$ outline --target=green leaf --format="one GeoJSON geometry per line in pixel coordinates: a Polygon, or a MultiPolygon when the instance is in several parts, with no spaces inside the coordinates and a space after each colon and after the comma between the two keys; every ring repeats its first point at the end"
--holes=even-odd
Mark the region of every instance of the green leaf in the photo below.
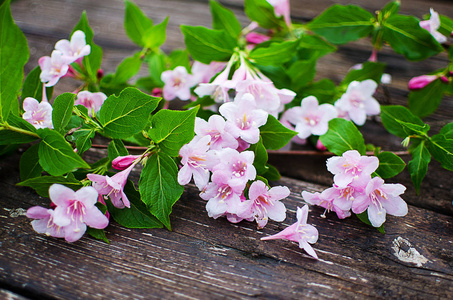
{"type": "Polygon", "coordinates": [[[439,18],[441,23],[439,28],[438,31],[442,34],[447,37],[451,36],[451,34],[453,31],[453,20],[450,18],[444,15],[439,14],[439,18]]]}
{"type": "Polygon", "coordinates": [[[125,2],[125,6],[124,25],[126,33],[133,42],[140,46],[145,46],[143,39],[147,30],[153,26],[153,21],[146,16],[137,5],[130,1],[126,0],[125,2]]]}
{"type": "Polygon", "coordinates": [[[266,165],[267,171],[267,172],[263,174],[263,177],[270,181],[277,181],[281,179],[281,176],[277,168],[274,167],[274,166],[267,163],[266,165]]]}
{"type": "MultiPolygon", "coordinates": [[[[23,101],[26,97],[31,97],[41,102],[43,95],[43,83],[40,79],[41,70],[39,66],[37,66],[29,73],[25,79],[22,90],[21,97],[23,101]]],[[[53,87],[46,87],[46,95],[49,100],[52,97],[53,87]]]]}
{"type": "Polygon", "coordinates": [[[372,62],[365,62],[361,69],[350,70],[340,85],[347,85],[354,81],[363,81],[369,79],[373,79],[376,83],[380,83],[380,81],[386,65],[382,63],[372,62]]]}
{"type": "Polygon", "coordinates": [[[271,150],[277,150],[287,145],[294,136],[298,133],[294,131],[287,128],[283,125],[273,116],[269,114],[266,124],[260,127],[260,134],[263,143],[266,149],[271,150]]]}
{"type": "Polygon", "coordinates": [[[416,61],[425,59],[438,53],[444,50],[442,47],[433,37],[428,31],[419,26],[419,20],[412,16],[393,15],[387,19],[383,26],[383,39],[388,42],[395,52],[404,55],[409,60],[416,61]]]}
{"type": "Polygon", "coordinates": [[[20,177],[22,182],[28,179],[37,177],[41,176],[43,170],[39,163],[39,157],[38,152],[39,148],[39,144],[34,144],[22,154],[19,165],[20,171],[20,177]]]}
{"type": "Polygon", "coordinates": [[[362,134],[352,122],[344,119],[336,118],[329,121],[329,128],[326,134],[319,137],[323,145],[331,152],[339,156],[345,152],[349,150],[357,150],[360,154],[365,155],[366,153],[366,148],[362,134]]]}
{"type": "Polygon", "coordinates": [[[86,233],[90,235],[92,237],[98,240],[100,240],[108,244],[110,244],[110,242],[107,238],[105,234],[105,230],[103,229],[99,229],[88,227],[87,228],[86,233]]]}
{"type": "Polygon", "coordinates": [[[397,14],[400,8],[400,1],[392,1],[388,3],[387,3],[382,10],[381,9],[378,13],[377,19],[378,17],[378,22],[381,24],[387,20],[390,16],[397,14]]]}
{"type": "MultiPolygon", "coordinates": [[[[360,220],[364,223],[368,225],[372,226],[371,222],[369,220],[367,211],[362,212],[364,213],[356,214],[356,215],[359,219],[360,220]]],[[[385,234],[384,225],[380,225],[382,226],[376,228],[378,231],[384,234],[385,234]]]]}
{"type": "Polygon", "coordinates": [[[317,59],[329,53],[337,50],[337,47],[328,42],[324,39],[319,36],[315,35],[304,34],[300,37],[299,41],[300,41],[299,45],[298,54],[299,58],[304,60],[317,59]]]}
{"type": "Polygon", "coordinates": [[[155,85],[154,87],[158,86],[162,88],[164,84],[162,80],[161,81],[161,76],[162,72],[166,70],[166,58],[165,54],[161,53],[151,53],[151,54],[146,57],[146,58],[148,65],[149,70],[149,74],[155,85]]]}
{"type": "Polygon", "coordinates": [[[429,145],[429,150],[431,154],[437,161],[441,163],[442,167],[448,170],[453,171],[453,139],[449,138],[445,138],[447,136],[440,134],[432,136],[429,145]]]}
{"type": "Polygon", "coordinates": [[[404,169],[406,165],[404,161],[398,156],[395,153],[385,151],[380,153],[377,156],[379,160],[379,166],[376,172],[381,178],[390,178],[395,176],[404,170],[404,169]]]}
{"type": "Polygon", "coordinates": [[[119,64],[114,75],[114,76],[110,82],[112,85],[125,83],[131,78],[138,73],[142,62],[140,55],[142,55],[138,52],[133,55],[134,56],[127,57],[119,64]]]}
{"type": "Polygon", "coordinates": [[[95,129],[87,127],[82,127],[82,128],[78,130],[73,133],[73,139],[74,137],[76,143],[77,153],[80,156],[82,156],[84,152],[91,148],[92,142],[91,144],[91,140],[95,135],[95,129]]]}
{"type": "Polygon", "coordinates": [[[178,170],[177,166],[171,157],[164,153],[156,153],[149,158],[141,173],[139,182],[141,198],[151,213],[170,230],[171,228],[169,216],[172,210],[172,207],[180,197],[182,195],[184,188],[177,182],[178,170]]]}
{"type": "Polygon", "coordinates": [[[92,82],[97,82],[97,72],[100,68],[102,59],[102,49],[97,45],[93,42],[93,35],[94,37],[93,31],[89,25],[85,10],[84,10],[78,24],[74,28],[72,33],[78,30],[80,30],[84,32],[86,36],[86,43],[91,46],[91,51],[89,55],[83,58],[83,65],[89,76],[92,82]]]}
{"type": "Polygon", "coordinates": [[[232,11],[224,7],[216,1],[210,0],[210,8],[212,16],[212,25],[213,29],[219,30],[223,30],[232,36],[232,37],[237,38],[241,32],[241,25],[232,11]]]}
{"type": "Polygon", "coordinates": [[[33,188],[41,197],[50,198],[48,193],[49,189],[52,184],[61,184],[74,190],[75,191],[79,189],[84,186],[77,180],[71,172],[66,176],[44,176],[32,178],[28,179],[17,184],[19,186],[25,186],[33,188]]]}
{"type": "Polygon", "coordinates": [[[121,92],[119,96],[112,95],[106,99],[99,112],[99,122],[103,127],[104,133],[114,139],[118,139],[127,138],[143,130],[148,122],[148,119],[151,113],[157,106],[160,99],[158,98],[147,95],[135,88],[126,88],[121,92]]]}
{"type": "Polygon", "coordinates": [[[428,165],[431,160],[431,155],[426,145],[425,141],[420,141],[419,145],[415,144],[411,147],[410,152],[412,156],[412,160],[407,165],[411,178],[418,195],[421,183],[426,174],[428,169],[428,165]]]}
{"type": "Polygon", "coordinates": [[[52,114],[52,123],[56,131],[63,133],[71,118],[72,112],[74,105],[76,95],[72,93],[65,93],[60,95],[54,100],[52,114]]]}
{"type": "Polygon", "coordinates": [[[35,141],[38,137],[24,133],[28,132],[32,134],[36,133],[36,129],[29,123],[22,118],[17,116],[13,114],[10,114],[7,121],[10,126],[15,127],[19,129],[25,131],[22,133],[6,129],[0,130],[0,145],[19,144],[23,144],[35,141]]]}
{"type": "Polygon", "coordinates": [[[224,31],[213,30],[200,26],[195,26],[181,25],[181,30],[184,35],[184,38],[187,49],[193,58],[203,63],[208,64],[212,61],[228,61],[237,46],[237,40],[232,37],[224,31]]]}
{"type": "Polygon", "coordinates": [[[10,7],[10,1],[5,1],[0,4],[0,121],[7,120],[9,114],[12,109],[13,102],[17,100],[17,96],[22,86],[24,74],[24,66],[29,57],[29,51],[26,39],[24,35],[14,21],[11,14],[10,7]]]}
{"type": "Polygon", "coordinates": [[[435,112],[439,105],[442,99],[443,93],[448,86],[439,79],[437,79],[430,83],[422,89],[410,92],[408,99],[408,105],[411,112],[415,115],[421,117],[425,117],[435,112]]]}
{"type": "Polygon", "coordinates": [[[119,139],[113,139],[109,144],[107,149],[108,151],[108,156],[111,161],[117,157],[120,156],[126,156],[129,154],[128,151],[124,145],[124,143],[119,139]]]}
{"type": "Polygon", "coordinates": [[[271,29],[275,29],[287,27],[282,17],[276,17],[273,6],[265,0],[245,0],[244,4],[245,8],[245,12],[250,19],[258,23],[262,28],[271,29]]]}
{"type": "Polygon", "coordinates": [[[64,137],[55,131],[46,128],[44,129],[39,129],[38,134],[42,140],[39,149],[39,162],[45,171],[54,176],[59,176],[79,168],[90,168],[90,166],[81,158],[74,151],[69,143],[64,138],[64,137]]]}
{"type": "MultiPolygon", "coordinates": [[[[300,100],[311,95],[316,97],[320,104],[327,103],[331,103],[333,104],[336,99],[334,99],[336,92],[336,86],[334,82],[329,79],[325,78],[318,81],[311,83],[297,91],[298,95],[298,100],[300,97],[300,100]]],[[[296,102],[292,101],[294,105],[300,105],[300,101],[296,102]]]]}
{"type": "Polygon", "coordinates": [[[265,65],[277,65],[282,64],[291,60],[294,54],[299,43],[298,41],[286,41],[282,42],[274,42],[269,45],[269,47],[257,47],[252,50],[249,55],[250,59],[258,64],[265,65]]]}
{"type": "Polygon", "coordinates": [[[439,134],[445,135],[444,136],[448,139],[453,139],[453,122],[447,124],[440,130],[439,134]]]}
{"type": "Polygon", "coordinates": [[[190,70],[191,66],[189,56],[189,55],[187,51],[188,50],[176,49],[171,52],[169,56],[170,62],[170,69],[174,69],[178,66],[182,66],[186,68],[186,70],[190,70]]]}
{"type": "Polygon", "coordinates": [[[266,149],[263,144],[261,137],[260,139],[257,143],[250,146],[249,150],[250,150],[254,152],[255,156],[253,164],[256,170],[258,175],[262,175],[266,173],[268,171],[268,167],[266,166],[268,159],[268,155],[266,149]]]}
{"type": "Polygon", "coordinates": [[[324,37],[329,41],[335,44],[343,44],[369,35],[373,29],[374,16],[367,11],[357,6],[351,5],[346,6],[335,4],[328,8],[308,24],[308,29],[324,37]]]}
{"type": "Polygon", "coordinates": [[[142,38],[146,48],[157,49],[165,42],[166,38],[166,30],[169,18],[170,17],[166,17],[165,20],[158,24],[146,30],[144,35],[142,38]]]}
{"type": "Polygon", "coordinates": [[[291,90],[298,90],[305,86],[314,79],[316,72],[316,61],[314,58],[309,60],[299,60],[292,64],[288,70],[287,73],[291,80],[291,90]]]}
{"type": "Polygon", "coordinates": [[[262,73],[272,81],[276,87],[280,89],[287,88],[290,86],[291,82],[291,78],[287,75],[286,71],[286,67],[282,66],[278,66],[268,65],[266,66],[256,65],[262,73]]]}
{"type": "Polygon", "coordinates": [[[127,228],[162,228],[163,224],[154,216],[149,212],[145,204],[141,201],[140,194],[135,188],[132,182],[129,179],[124,189],[124,190],[132,207],[128,208],[119,209],[113,206],[110,201],[106,201],[107,206],[109,212],[115,221],[121,225],[127,228]]]}
{"type": "Polygon", "coordinates": [[[195,118],[199,108],[197,107],[187,111],[178,111],[163,109],[156,113],[151,120],[151,128],[148,133],[149,137],[157,144],[162,151],[171,156],[178,157],[180,148],[185,144],[191,141],[194,135],[194,130],[195,118]]]}
{"type": "Polygon", "coordinates": [[[398,105],[394,106],[390,105],[388,106],[381,106],[381,119],[383,124],[387,131],[394,135],[404,138],[414,133],[418,133],[414,129],[414,127],[410,127],[409,124],[415,125],[420,130],[423,132],[427,132],[429,130],[429,126],[423,123],[421,119],[414,115],[406,108],[398,105]]]}

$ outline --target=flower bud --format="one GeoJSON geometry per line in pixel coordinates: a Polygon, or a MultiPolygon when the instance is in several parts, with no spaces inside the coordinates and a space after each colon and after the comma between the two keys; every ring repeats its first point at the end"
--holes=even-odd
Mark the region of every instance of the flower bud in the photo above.
{"type": "Polygon", "coordinates": [[[416,90],[424,88],[424,87],[438,78],[438,76],[434,75],[420,75],[422,76],[418,76],[411,79],[408,84],[409,89],[414,90],[416,90]]]}
{"type": "Polygon", "coordinates": [[[322,143],[319,138],[317,141],[316,148],[321,151],[327,151],[327,149],[322,143]]]}
{"type": "Polygon", "coordinates": [[[246,39],[247,43],[252,44],[259,44],[263,42],[267,41],[271,38],[270,37],[259,33],[253,32],[251,32],[246,35],[246,39]]]}
{"type": "Polygon", "coordinates": [[[112,167],[118,170],[124,170],[126,169],[133,164],[136,160],[140,158],[140,156],[136,155],[129,155],[127,156],[120,156],[115,158],[112,162],[112,167]]]}
{"type": "Polygon", "coordinates": [[[441,76],[440,78],[442,82],[447,83],[449,83],[449,79],[445,76],[441,76]]]}

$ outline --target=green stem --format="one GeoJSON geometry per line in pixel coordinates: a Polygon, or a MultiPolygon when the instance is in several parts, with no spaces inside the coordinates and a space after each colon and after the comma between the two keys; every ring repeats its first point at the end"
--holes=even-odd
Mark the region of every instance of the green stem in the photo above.
{"type": "Polygon", "coordinates": [[[5,122],[6,123],[0,124],[0,130],[8,130],[19,133],[32,136],[38,138],[39,138],[39,135],[35,133],[18,127],[12,126],[5,122]]]}

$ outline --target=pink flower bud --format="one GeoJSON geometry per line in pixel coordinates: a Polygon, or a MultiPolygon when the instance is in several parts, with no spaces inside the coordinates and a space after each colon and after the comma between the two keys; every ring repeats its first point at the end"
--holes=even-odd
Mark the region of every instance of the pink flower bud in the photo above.
{"type": "Polygon", "coordinates": [[[99,69],[97,72],[97,74],[96,74],[98,79],[101,79],[103,77],[104,73],[103,69],[99,69]]]}
{"type": "Polygon", "coordinates": [[[441,82],[448,83],[449,83],[449,79],[445,76],[442,76],[439,78],[443,81],[441,82]]]}
{"type": "Polygon", "coordinates": [[[316,148],[321,151],[327,151],[327,149],[322,143],[319,139],[317,141],[316,148]]]}
{"type": "Polygon", "coordinates": [[[263,42],[267,41],[271,38],[270,37],[259,33],[254,32],[250,32],[250,33],[246,35],[246,39],[247,43],[252,44],[259,44],[263,42]]]}
{"type": "Polygon", "coordinates": [[[152,92],[152,96],[157,97],[162,97],[162,88],[157,87],[153,89],[152,92]]]}
{"type": "Polygon", "coordinates": [[[135,161],[141,157],[137,155],[129,155],[127,156],[120,156],[115,158],[112,162],[112,167],[118,170],[124,170],[126,169],[134,163],[134,161],[135,161]]]}
{"type": "Polygon", "coordinates": [[[424,87],[438,78],[438,76],[434,75],[420,75],[422,76],[418,76],[411,79],[408,84],[409,89],[414,90],[416,90],[424,88],[424,87]]]}

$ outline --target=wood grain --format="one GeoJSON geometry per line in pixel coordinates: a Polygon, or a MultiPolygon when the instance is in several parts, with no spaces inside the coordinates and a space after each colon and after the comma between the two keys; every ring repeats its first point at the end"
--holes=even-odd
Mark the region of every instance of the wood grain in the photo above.
{"type": "Polygon", "coordinates": [[[231,224],[223,218],[215,220],[208,217],[205,211],[205,201],[201,200],[195,187],[189,186],[175,206],[171,219],[173,232],[164,229],[136,230],[125,229],[112,222],[107,229],[110,245],[85,237],[76,243],[69,244],[60,239],[48,238],[34,233],[27,218],[21,215],[28,207],[37,204],[44,205],[49,200],[40,198],[27,188],[14,187],[19,175],[14,167],[18,159],[17,155],[0,164],[2,171],[0,190],[9,192],[3,196],[3,208],[0,212],[0,236],[2,241],[0,249],[0,281],[29,293],[51,297],[95,299],[101,297],[118,299],[123,297],[150,298],[188,297],[193,298],[249,298],[253,297],[274,298],[292,298],[302,295],[315,298],[338,297],[407,297],[424,298],[435,296],[448,298],[453,295],[452,259],[453,255],[451,218],[411,206],[405,218],[388,217],[385,236],[354,218],[339,220],[330,214],[327,219],[320,217],[324,209],[311,207],[309,222],[318,228],[321,237],[314,247],[320,257],[318,261],[311,259],[294,243],[283,241],[260,241],[261,237],[276,233],[295,221],[295,208],[304,205],[300,195],[301,190],[320,191],[326,187],[284,177],[278,184],[288,185],[292,193],[284,202],[288,209],[287,218],[283,223],[270,222],[264,230],[257,230],[255,223],[245,222],[231,224]]]}
{"type": "MultiPolygon", "coordinates": [[[[206,202],[200,199],[195,186],[189,186],[174,207],[171,217],[173,232],[163,229],[141,230],[125,229],[113,222],[106,228],[109,245],[87,237],[73,244],[36,234],[30,226],[30,220],[23,216],[24,211],[34,205],[49,206],[49,200],[39,197],[31,189],[15,186],[20,180],[18,172],[19,158],[24,149],[20,148],[9,157],[0,159],[0,191],[2,206],[0,210],[0,298],[27,299],[151,299],[155,298],[232,299],[264,298],[289,299],[302,298],[438,298],[453,299],[453,227],[451,218],[453,193],[449,172],[443,171],[437,163],[432,164],[418,196],[410,187],[404,196],[410,205],[408,216],[401,218],[387,216],[385,236],[354,218],[339,220],[330,213],[326,219],[322,218],[323,208],[310,207],[309,222],[318,228],[321,237],[314,247],[320,258],[316,262],[294,243],[285,241],[260,241],[261,237],[276,233],[295,221],[295,208],[304,204],[300,194],[302,190],[320,191],[331,185],[332,177],[325,169],[325,156],[303,156],[272,154],[271,160],[287,177],[273,184],[289,186],[292,195],[283,201],[288,209],[287,218],[283,223],[270,222],[264,230],[257,230],[255,223],[243,222],[234,225],[221,218],[216,220],[208,218],[205,208],[206,202]]],[[[49,0],[20,0],[12,2],[12,14],[27,37],[31,54],[26,73],[36,66],[39,57],[50,54],[56,41],[66,38],[85,9],[95,33],[95,42],[104,48],[103,70],[113,72],[122,59],[139,50],[127,37],[122,26],[125,5],[122,0],[73,1],[49,0]]],[[[136,0],[137,4],[157,23],[170,15],[165,52],[184,46],[179,24],[210,26],[211,22],[207,0],[136,0]]],[[[409,63],[386,48],[379,55],[379,60],[388,63],[387,71],[394,79],[388,88],[391,104],[407,103],[407,82],[411,77],[428,73],[447,64],[447,57],[440,55],[423,62],[409,63]]],[[[369,41],[362,41],[341,46],[339,51],[320,59],[317,78],[328,77],[338,83],[350,67],[367,59],[370,52],[369,41]]],[[[292,0],[292,15],[296,21],[307,22],[333,3],[358,4],[372,12],[384,6],[386,0],[366,1],[292,0]]],[[[448,1],[402,0],[401,12],[421,17],[431,7],[443,14],[453,16],[453,5],[448,1]]],[[[367,141],[391,150],[401,150],[400,140],[385,133],[379,120],[369,122],[362,130],[367,141]]],[[[438,113],[428,119],[435,131],[444,123],[453,119],[453,100],[445,98],[438,113]]],[[[244,26],[248,21],[242,10],[243,0],[219,1],[233,10],[244,26]]],[[[64,78],[56,87],[55,94],[76,89],[78,83],[64,78]]],[[[90,161],[100,157],[99,151],[89,151],[85,158],[90,161]]],[[[410,186],[408,174],[403,172],[396,180],[410,186]]],[[[381,93],[376,96],[382,104],[389,100],[381,93]]],[[[132,177],[137,183],[138,171],[133,171],[132,177]]],[[[140,74],[147,74],[144,67],[140,74]]]]}

